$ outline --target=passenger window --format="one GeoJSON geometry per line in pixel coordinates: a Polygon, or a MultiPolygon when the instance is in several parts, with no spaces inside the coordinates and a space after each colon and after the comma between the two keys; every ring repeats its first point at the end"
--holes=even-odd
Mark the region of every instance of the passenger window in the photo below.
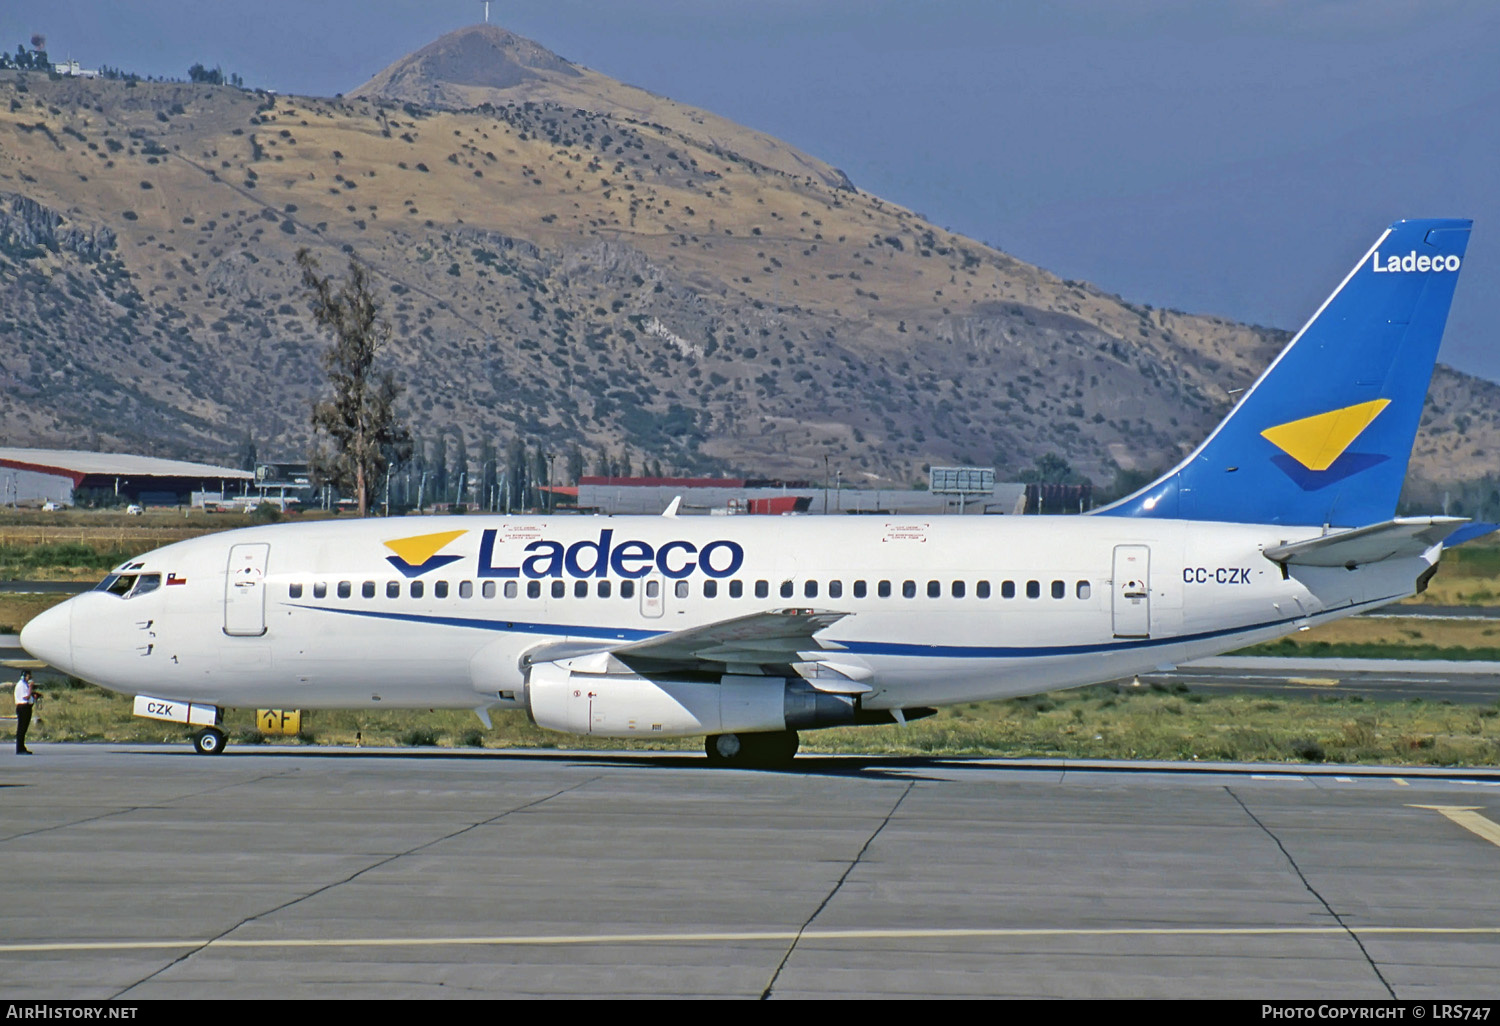
{"type": "Polygon", "coordinates": [[[689,583],[684,580],[678,580],[674,587],[675,594],[677,598],[685,598],[689,597],[689,583]]]}
{"type": "Polygon", "coordinates": [[[327,586],[325,582],[315,582],[313,588],[313,597],[316,599],[322,599],[326,597],[327,591],[327,586]]]}
{"type": "Polygon", "coordinates": [[[342,581],[338,583],[337,590],[338,597],[341,599],[347,599],[351,597],[352,591],[352,586],[350,581],[342,581]]]}
{"type": "Polygon", "coordinates": [[[610,598],[612,591],[612,586],[610,581],[606,580],[598,581],[597,588],[597,596],[600,598],[610,598]]]}
{"type": "Polygon", "coordinates": [[[976,589],[975,593],[977,599],[986,599],[990,597],[990,583],[987,581],[979,581],[976,585],[976,589]]]}
{"type": "Polygon", "coordinates": [[[1040,597],[1040,585],[1038,581],[1034,580],[1029,580],[1026,585],[1026,596],[1030,599],[1036,599],[1040,597]]]}
{"type": "Polygon", "coordinates": [[[755,584],[754,593],[756,598],[766,598],[769,594],[769,589],[768,582],[764,580],[757,580],[755,584]]]}
{"type": "Polygon", "coordinates": [[[917,591],[915,582],[911,580],[905,580],[902,585],[902,594],[903,598],[911,599],[915,597],[917,591]]]}
{"type": "Polygon", "coordinates": [[[481,591],[484,599],[495,599],[497,590],[496,587],[496,582],[492,580],[488,580],[483,583],[481,591]]]}
{"type": "Polygon", "coordinates": [[[448,597],[449,591],[449,585],[446,580],[434,582],[434,597],[438,599],[444,599],[448,597]]]}
{"type": "Polygon", "coordinates": [[[589,583],[585,580],[580,580],[575,582],[574,589],[574,598],[587,598],[589,595],[589,583]]]}
{"type": "Polygon", "coordinates": [[[936,598],[940,597],[942,591],[940,582],[935,580],[930,580],[927,584],[927,596],[930,598],[936,598]]]}
{"type": "Polygon", "coordinates": [[[856,580],[853,585],[853,596],[856,598],[862,598],[866,597],[867,591],[867,586],[865,580],[856,580]]]}
{"type": "Polygon", "coordinates": [[[965,582],[958,580],[954,580],[951,586],[951,595],[955,598],[964,598],[966,593],[965,582]]]}
{"type": "Polygon", "coordinates": [[[742,597],[743,593],[743,584],[740,580],[736,579],[729,582],[729,597],[737,599],[742,597]]]}
{"type": "Polygon", "coordinates": [[[518,597],[519,591],[518,582],[512,580],[506,582],[504,586],[504,597],[508,599],[514,599],[518,597]]]}
{"type": "Polygon", "coordinates": [[[877,586],[877,593],[879,598],[889,598],[892,593],[891,581],[887,580],[880,580],[877,586]]]}
{"type": "Polygon", "coordinates": [[[1066,586],[1064,581],[1058,580],[1054,580],[1051,584],[1051,596],[1055,599],[1061,599],[1065,597],[1066,593],[1066,586]]]}
{"type": "Polygon", "coordinates": [[[716,598],[718,590],[718,582],[714,580],[710,579],[704,582],[703,587],[703,596],[706,598],[716,598]]]}
{"type": "Polygon", "coordinates": [[[619,593],[622,599],[632,599],[635,593],[635,581],[628,579],[621,581],[619,593]]]}
{"type": "Polygon", "coordinates": [[[829,581],[828,590],[828,597],[836,599],[842,597],[842,582],[838,580],[829,581]]]}
{"type": "Polygon", "coordinates": [[[136,583],[130,594],[131,599],[154,591],[160,586],[161,574],[142,574],[137,578],[136,583]]]}
{"type": "Polygon", "coordinates": [[[368,599],[374,598],[376,593],[376,586],[374,581],[366,581],[362,583],[361,593],[363,598],[368,599]]]}
{"type": "Polygon", "coordinates": [[[563,598],[566,594],[566,583],[561,580],[553,580],[551,587],[551,598],[563,598]]]}
{"type": "Polygon", "coordinates": [[[541,586],[539,580],[530,580],[527,584],[527,597],[531,599],[538,599],[541,595],[541,586]]]}
{"type": "Polygon", "coordinates": [[[419,599],[423,598],[425,591],[424,581],[412,581],[409,589],[410,597],[414,599],[419,599]]]}
{"type": "Polygon", "coordinates": [[[661,593],[660,589],[661,585],[659,581],[655,580],[650,580],[646,582],[645,591],[645,597],[650,598],[658,598],[661,593]]]}
{"type": "Polygon", "coordinates": [[[473,597],[473,583],[468,580],[464,580],[459,583],[459,597],[462,599],[469,599],[473,597]]]}
{"type": "Polygon", "coordinates": [[[814,580],[807,580],[804,585],[804,596],[807,598],[817,598],[819,590],[818,582],[814,580]]]}
{"type": "Polygon", "coordinates": [[[1090,582],[1081,580],[1076,583],[1076,595],[1078,599],[1088,599],[1091,593],[1090,582]]]}
{"type": "Polygon", "coordinates": [[[387,581],[386,590],[386,597],[390,599],[395,599],[400,597],[401,589],[399,581],[387,581]]]}
{"type": "Polygon", "coordinates": [[[794,586],[792,581],[788,580],[782,582],[779,589],[779,593],[782,598],[791,598],[794,593],[794,586]]]}
{"type": "Polygon", "coordinates": [[[292,599],[301,599],[304,586],[300,583],[294,583],[289,585],[288,593],[288,597],[292,599]]]}
{"type": "Polygon", "coordinates": [[[1005,599],[1010,599],[1015,597],[1016,591],[1014,582],[1010,580],[1005,580],[1001,586],[1001,597],[1005,599]]]}

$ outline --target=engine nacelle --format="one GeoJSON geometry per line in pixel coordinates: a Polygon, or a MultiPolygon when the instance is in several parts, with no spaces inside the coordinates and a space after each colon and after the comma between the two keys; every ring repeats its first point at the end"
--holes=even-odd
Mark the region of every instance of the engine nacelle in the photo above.
{"type": "Polygon", "coordinates": [[[559,662],[547,662],[530,667],[526,695],[531,715],[539,727],[570,733],[609,737],[674,737],[726,733],[744,733],[832,726],[855,722],[859,700],[853,695],[820,693],[799,678],[723,675],[718,682],[658,681],[632,674],[579,673],[559,662]]]}

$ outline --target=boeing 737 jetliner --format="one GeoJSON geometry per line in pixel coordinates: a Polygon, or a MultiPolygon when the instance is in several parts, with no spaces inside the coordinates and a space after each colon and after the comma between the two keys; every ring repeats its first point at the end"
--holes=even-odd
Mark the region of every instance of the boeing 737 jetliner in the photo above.
{"type": "Polygon", "coordinates": [[[222,708],[432,708],[523,709],[544,729],[615,738],[706,736],[709,759],[738,766],[786,763],[796,751],[799,730],[850,724],[903,723],[945,704],[1024,695],[1118,678],[1242,647],[1393,602],[1424,589],[1445,546],[1489,529],[1454,517],[1395,518],[1395,509],[1468,237],[1469,220],[1419,220],[1392,224],[1204,443],[1156,482],[1093,515],[1066,517],[675,517],[481,517],[325,522],[248,528],[172,544],[126,562],[98,585],[26,624],[21,645],[56,668],[135,698],[137,714],[194,725],[200,752],[223,749],[222,708]]]}

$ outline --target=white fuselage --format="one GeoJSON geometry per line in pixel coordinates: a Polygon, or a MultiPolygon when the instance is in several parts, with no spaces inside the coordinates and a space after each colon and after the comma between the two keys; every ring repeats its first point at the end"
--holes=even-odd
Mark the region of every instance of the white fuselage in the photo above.
{"type": "Polygon", "coordinates": [[[217,705],[304,708],[525,706],[527,654],[546,646],[624,643],[764,611],[799,608],[848,614],[816,637],[825,655],[860,671],[865,709],[901,709],[1028,694],[1117,678],[1263,641],[1407,596],[1438,553],[1346,568],[1282,567],[1262,555],[1263,548],[1320,535],[1320,529],[1093,517],[466,517],[277,524],[216,534],[167,546],[127,563],[126,575],[161,574],[162,585],[144,594],[85,593],[34,621],[23,640],[32,653],[71,673],[116,691],[217,705]],[[424,565],[396,560],[387,541],[453,534],[424,565]]]}

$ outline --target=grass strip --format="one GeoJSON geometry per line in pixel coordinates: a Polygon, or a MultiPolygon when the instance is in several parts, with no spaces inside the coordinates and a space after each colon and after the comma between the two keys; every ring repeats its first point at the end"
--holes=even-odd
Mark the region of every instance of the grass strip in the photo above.
{"type": "MultiPolygon", "coordinates": [[[[1279,762],[1296,761],[1383,765],[1500,766],[1500,705],[1457,705],[1444,701],[1375,701],[1347,691],[1292,697],[1195,693],[1186,685],[1113,684],[1014,699],[952,706],[907,726],[840,728],[802,732],[802,751],[847,754],[1031,757],[1279,762]]],[[[540,730],[521,712],[494,712],[495,729],[486,731],[471,712],[398,710],[304,711],[302,736],[266,739],[255,729],[253,710],[233,709],[225,717],[232,744],[276,743],[384,747],[701,750],[701,738],[640,742],[586,738],[540,730]]],[[[133,718],[129,699],[86,684],[60,681],[44,684],[31,738],[40,741],[103,741],[184,744],[189,732],[179,725],[133,718]]]]}

